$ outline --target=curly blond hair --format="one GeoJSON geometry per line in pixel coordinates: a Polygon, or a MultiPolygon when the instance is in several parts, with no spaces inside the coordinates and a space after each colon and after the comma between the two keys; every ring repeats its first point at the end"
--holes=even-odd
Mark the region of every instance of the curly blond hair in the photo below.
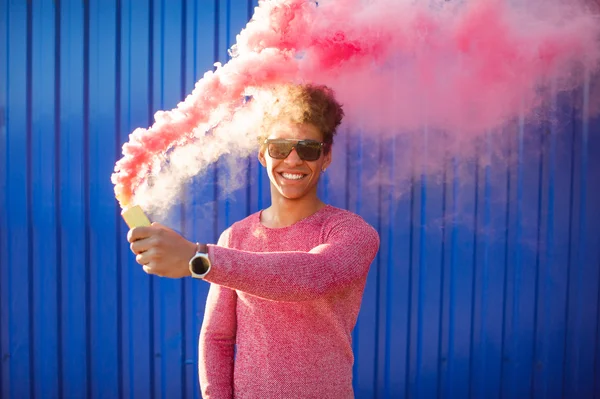
{"type": "Polygon", "coordinates": [[[258,142],[263,143],[274,124],[283,120],[301,124],[313,124],[322,134],[326,154],[332,149],[333,139],[342,120],[344,115],[342,107],[336,99],[333,90],[324,85],[302,84],[286,84],[277,86],[268,91],[272,99],[265,110],[261,133],[258,142]]]}

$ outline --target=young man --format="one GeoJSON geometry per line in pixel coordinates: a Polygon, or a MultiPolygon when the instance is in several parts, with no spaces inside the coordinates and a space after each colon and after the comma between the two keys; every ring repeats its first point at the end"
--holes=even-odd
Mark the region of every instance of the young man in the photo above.
{"type": "Polygon", "coordinates": [[[320,176],[331,163],[333,137],[344,113],[328,87],[307,85],[285,85],[274,90],[277,101],[265,117],[265,136],[260,138],[259,162],[267,169],[271,187],[271,206],[234,224],[222,234],[217,245],[193,244],[166,227],[156,224],[150,227],[131,229],[128,238],[137,261],[149,273],[169,277],[193,276],[211,283],[200,337],[199,360],[200,385],[204,398],[325,398],[340,399],[353,397],[352,380],[353,359],[351,333],[356,323],[368,271],[379,247],[379,238],[376,231],[356,214],[324,204],[317,196],[317,186],[320,176]]]}

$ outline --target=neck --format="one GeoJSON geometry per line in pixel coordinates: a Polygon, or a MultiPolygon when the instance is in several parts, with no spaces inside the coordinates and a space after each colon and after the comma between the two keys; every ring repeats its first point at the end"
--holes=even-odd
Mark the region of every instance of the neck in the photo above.
{"type": "Polygon", "coordinates": [[[280,196],[275,188],[271,186],[271,194],[272,202],[271,206],[262,213],[261,221],[266,227],[277,228],[290,226],[303,219],[310,216],[326,205],[318,198],[316,191],[298,199],[290,199],[280,196]]]}

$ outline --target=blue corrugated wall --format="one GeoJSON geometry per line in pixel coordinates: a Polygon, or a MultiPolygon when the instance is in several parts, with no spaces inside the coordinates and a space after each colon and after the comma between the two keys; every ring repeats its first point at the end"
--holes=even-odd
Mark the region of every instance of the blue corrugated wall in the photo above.
{"type": "MultiPolygon", "coordinates": [[[[121,398],[198,398],[196,344],[208,285],[188,279],[177,281],[148,277],[132,259],[109,177],[128,134],[135,128],[148,126],[156,109],[173,109],[214,61],[226,62],[228,47],[249,18],[255,3],[241,0],[146,0],[34,1],[0,0],[0,398],[121,398]]],[[[600,120],[580,120],[575,109],[587,110],[595,80],[588,81],[583,89],[557,99],[555,123],[533,128],[522,122],[502,133],[512,162],[505,163],[489,156],[498,146],[492,133],[472,161],[448,159],[443,174],[432,177],[415,168],[408,183],[394,166],[407,156],[427,156],[430,132],[424,131],[420,154],[407,154],[404,138],[376,139],[339,137],[334,150],[335,164],[319,190],[328,203],[358,212],[379,230],[383,243],[371,271],[355,335],[355,390],[357,398],[588,398],[600,396],[599,344],[600,260],[600,120]]],[[[219,194],[231,177],[222,163],[188,186],[169,223],[187,236],[212,243],[230,223],[268,205],[268,180],[254,159],[249,159],[244,188],[225,198],[219,194]]]]}

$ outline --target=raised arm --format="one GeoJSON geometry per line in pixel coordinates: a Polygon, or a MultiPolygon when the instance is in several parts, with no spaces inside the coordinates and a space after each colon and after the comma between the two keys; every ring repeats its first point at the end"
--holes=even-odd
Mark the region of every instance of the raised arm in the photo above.
{"type": "Polygon", "coordinates": [[[315,299],[344,288],[366,275],[379,247],[379,238],[377,232],[366,223],[350,219],[340,223],[331,230],[326,242],[307,252],[267,252],[260,253],[236,250],[219,246],[209,246],[209,254],[213,267],[205,278],[207,281],[267,299],[283,301],[299,301],[315,299]]]}
{"type": "MultiPolygon", "coordinates": [[[[236,313],[237,295],[235,291],[215,284],[211,284],[207,298],[205,313],[200,335],[199,350],[199,379],[203,398],[226,399],[233,398],[234,347],[236,340],[237,322],[236,313]]],[[[220,237],[219,244],[227,244],[229,230],[220,237]]]]}

